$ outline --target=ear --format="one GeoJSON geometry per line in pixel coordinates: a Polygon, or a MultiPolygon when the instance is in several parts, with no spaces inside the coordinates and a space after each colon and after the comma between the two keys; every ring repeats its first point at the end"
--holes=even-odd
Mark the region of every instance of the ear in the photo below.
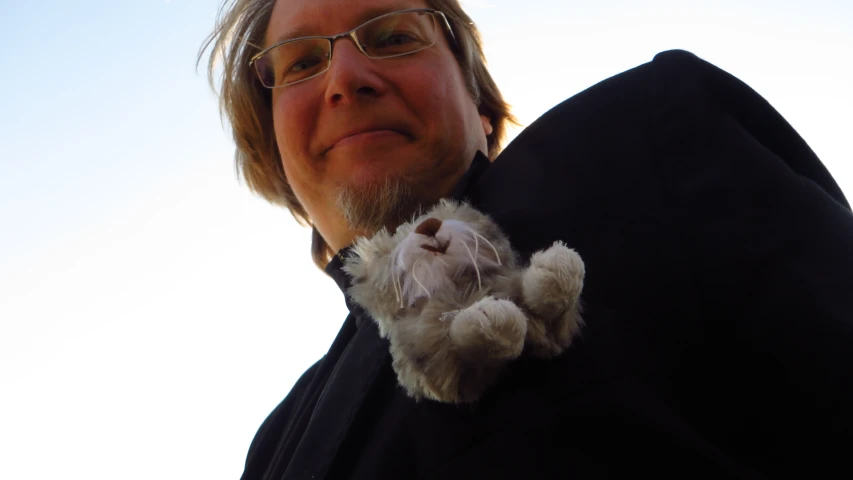
{"type": "Polygon", "coordinates": [[[385,261],[393,250],[395,245],[393,239],[384,227],[371,238],[363,237],[358,237],[352,248],[350,256],[345,259],[343,268],[346,273],[353,277],[353,281],[357,283],[362,281],[371,274],[377,263],[385,261]]]}
{"type": "Polygon", "coordinates": [[[480,117],[484,132],[486,136],[491,135],[493,131],[493,127],[490,118],[484,115],[480,115],[480,117]]]}

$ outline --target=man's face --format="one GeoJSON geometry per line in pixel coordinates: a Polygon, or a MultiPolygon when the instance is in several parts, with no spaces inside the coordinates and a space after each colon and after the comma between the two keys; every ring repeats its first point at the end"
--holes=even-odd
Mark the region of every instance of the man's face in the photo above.
{"type": "MultiPolygon", "coordinates": [[[[335,41],[330,67],[324,74],[300,83],[273,90],[272,103],[275,134],[285,173],[298,199],[326,240],[336,250],[349,244],[357,234],[366,234],[399,221],[420,204],[428,204],[447,194],[469,165],[477,150],[486,151],[486,133],[491,127],[479,114],[440,24],[436,45],[406,56],[384,59],[371,59],[364,56],[348,37],[335,41]]],[[[295,36],[332,35],[347,31],[380,14],[410,8],[425,8],[427,4],[416,0],[280,0],[273,10],[266,37],[266,46],[295,36]]]]}

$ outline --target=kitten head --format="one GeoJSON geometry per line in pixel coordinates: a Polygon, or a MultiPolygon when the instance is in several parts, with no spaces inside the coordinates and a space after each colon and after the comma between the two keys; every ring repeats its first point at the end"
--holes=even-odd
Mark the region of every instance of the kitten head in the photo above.
{"type": "Polygon", "coordinates": [[[439,204],[412,221],[398,227],[392,237],[385,229],[369,239],[359,239],[353,249],[353,255],[345,263],[345,269],[352,277],[353,285],[349,292],[355,301],[367,309],[379,322],[390,321],[402,311],[417,308],[426,300],[435,297],[449,298],[463,296],[488,287],[488,276],[496,271],[515,267],[515,259],[509,243],[497,225],[485,215],[465,204],[442,200],[439,204]]]}

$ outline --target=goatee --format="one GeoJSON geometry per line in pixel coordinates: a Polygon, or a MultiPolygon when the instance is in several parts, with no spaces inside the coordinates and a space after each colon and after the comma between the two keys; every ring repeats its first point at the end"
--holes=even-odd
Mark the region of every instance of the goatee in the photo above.
{"type": "Polygon", "coordinates": [[[411,185],[405,178],[394,176],[389,176],[382,180],[363,185],[346,184],[341,187],[336,198],[336,206],[342,214],[350,229],[365,232],[374,233],[384,227],[392,230],[398,225],[406,221],[423,208],[422,199],[418,198],[411,185]]]}

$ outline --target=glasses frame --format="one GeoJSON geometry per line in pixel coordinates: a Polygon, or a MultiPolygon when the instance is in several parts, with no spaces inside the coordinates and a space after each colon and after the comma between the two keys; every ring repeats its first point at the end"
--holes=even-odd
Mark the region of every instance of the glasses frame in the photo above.
{"type": "Polygon", "coordinates": [[[349,31],[330,36],[310,36],[294,38],[277,43],[261,51],[250,59],[249,64],[262,86],[269,89],[281,88],[291,86],[311,79],[321,75],[329,69],[332,60],[335,41],[348,36],[362,54],[371,59],[382,59],[393,58],[413,54],[435,45],[435,41],[429,45],[414,51],[386,56],[371,56],[366,52],[356,36],[356,31],[368,24],[385,17],[406,13],[418,12],[431,14],[435,20],[436,15],[440,17],[445,28],[451,38],[454,47],[458,48],[457,40],[450,24],[443,12],[437,10],[424,8],[400,10],[383,14],[366,21],[349,31]],[[270,87],[265,84],[262,77],[262,72],[259,71],[257,61],[267,55],[276,48],[286,44],[311,39],[323,39],[328,41],[330,45],[327,64],[326,68],[319,72],[306,78],[290,83],[270,87]]]}

